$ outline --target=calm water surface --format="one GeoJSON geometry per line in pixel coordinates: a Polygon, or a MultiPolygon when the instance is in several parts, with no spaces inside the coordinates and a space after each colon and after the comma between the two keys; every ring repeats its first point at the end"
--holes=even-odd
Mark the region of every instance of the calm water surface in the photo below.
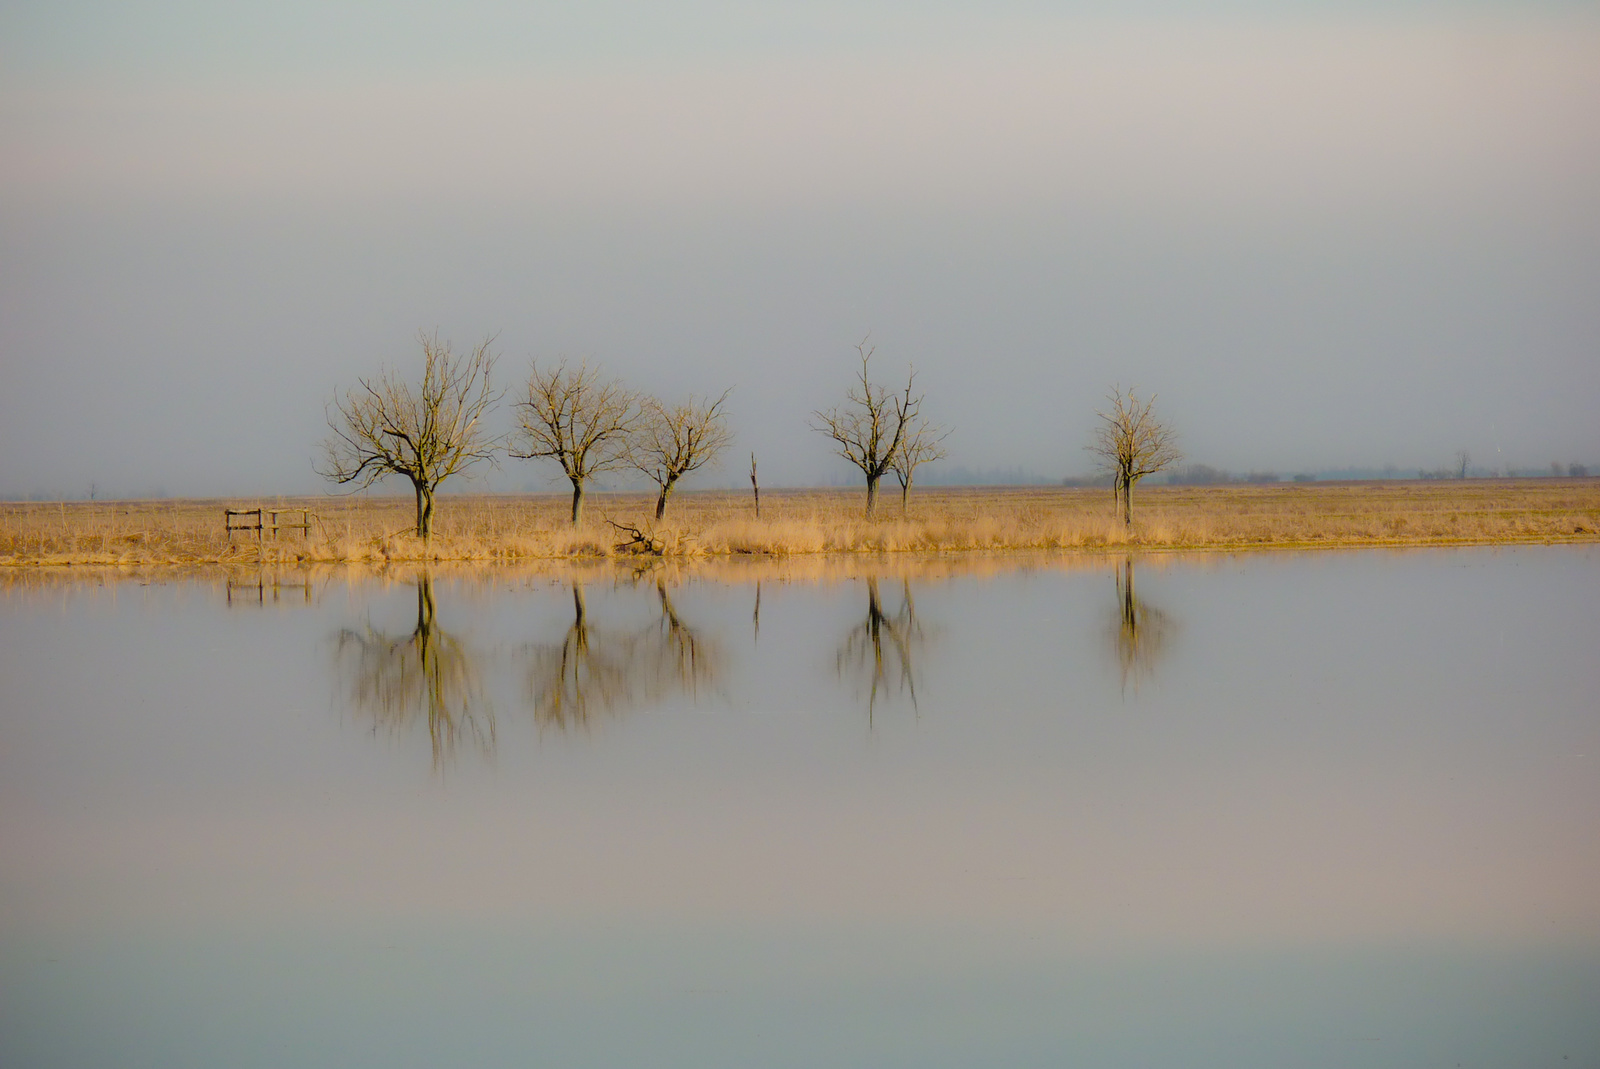
{"type": "Polygon", "coordinates": [[[134,1066],[1598,1066],[1600,1048],[1600,551],[1563,547],[1041,564],[966,575],[904,567],[825,580],[449,572],[259,588],[204,581],[17,584],[0,589],[0,1066],[134,1066]]]}

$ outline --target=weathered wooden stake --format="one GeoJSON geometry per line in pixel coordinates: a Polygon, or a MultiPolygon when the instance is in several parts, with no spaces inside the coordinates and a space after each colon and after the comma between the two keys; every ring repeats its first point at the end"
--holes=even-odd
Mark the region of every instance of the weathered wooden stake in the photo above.
{"type": "Polygon", "coordinates": [[[759,485],[757,479],[757,467],[756,456],[752,450],[751,457],[750,479],[753,487],[755,510],[755,516],[759,521],[760,515],[759,485]]]}

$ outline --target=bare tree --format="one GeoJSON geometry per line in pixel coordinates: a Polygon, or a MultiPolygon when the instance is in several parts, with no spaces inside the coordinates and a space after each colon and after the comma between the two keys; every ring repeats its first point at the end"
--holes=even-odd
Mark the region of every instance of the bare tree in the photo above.
{"type": "Polygon", "coordinates": [[[831,437],[837,445],[836,453],[863,471],[867,486],[866,514],[870,516],[875,512],[879,481],[890,469],[908,431],[917,421],[923,396],[912,396],[915,371],[909,371],[904,393],[892,393],[886,387],[872,383],[869,376],[869,362],[875,351],[864,343],[856,345],[861,361],[858,383],[850,388],[845,402],[828,410],[815,412],[812,428],[831,437]]]}
{"type": "Polygon", "coordinates": [[[1464,480],[1467,476],[1468,469],[1471,459],[1469,451],[1463,449],[1456,452],[1455,457],[1455,461],[1457,473],[1457,478],[1464,480]]]}
{"type": "Polygon", "coordinates": [[[358,387],[336,396],[327,416],[332,435],[323,442],[323,463],[315,469],[322,477],[361,491],[389,475],[402,475],[412,483],[416,499],[416,534],[425,540],[431,537],[435,490],[442,481],[480,461],[491,460],[501,443],[487,434],[483,417],[502,395],[491,389],[490,379],[495,357],[489,352],[492,336],[465,354],[453,354],[449,342],[440,343],[436,334],[418,333],[424,356],[423,380],[417,389],[386,368],[376,379],[360,379],[358,387]]]}
{"type": "Polygon", "coordinates": [[[678,481],[687,474],[715,461],[732,440],[723,409],[731,389],[714,400],[691,397],[686,401],[670,407],[653,398],[644,400],[637,430],[631,440],[632,464],[655,482],[659,490],[655,511],[657,521],[663,518],[668,499],[678,481]]]}
{"type": "Polygon", "coordinates": [[[1133,387],[1124,392],[1119,385],[1108,395],[1109,409],[1097,412],[1100,422],[1089,450],[1100,459],[1101,469],[1112,476],[1115,497],[1122,503],[1125,524],[1131,526],[1131,492],[1134,485],[1145,476],[1158,472],[1178,462],[1183,456],[1176,446],[1175,435],[1171,428],[1155,416],[1153,409],[1155,397],[1140,402],[1133,387]]]}
{"type": "Polygon", "coordinates": [[[890,468],[902,488],[902,515],[906,513],[910,488],[912,484],[915,468],[924,463],[943,459],[948,455],[942,444],[951,431],[919,418],[914,426],[903,437],[899,447],[891,458],[890,468]]]}
{"type": "Polygon", "coordinates": [[[545,458],[556,459],[573,488],[571,521],[574,526],[581,524],[585,485],[595,475],[627,463],[629,438],[640,418],[641,400],[618,381],[583,362],[573,369],[564,361],[545,371],[535,361],[528,385],[527,399],[516,404],[521,430],[509,455],[522,459],[545,458]]]}

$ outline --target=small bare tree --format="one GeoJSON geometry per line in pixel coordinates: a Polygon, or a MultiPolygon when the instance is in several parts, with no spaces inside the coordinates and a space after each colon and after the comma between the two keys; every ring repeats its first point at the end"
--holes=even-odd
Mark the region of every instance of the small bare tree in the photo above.
{"type": "Polygon", "coordinates": [[[857,384],[848,391],[845,403],[824,411],[815,411],[811,428],[834,439],[837,454],[863,471],[867,486],[866,515],[875,513],[879,481],[891,468],[909,429],[917,423],[922,396],[913,396],[914,370],[910,371],[903,393],[892,393],[886,387],[872,383],[869,376],[869,362],[875,351],[863,342],[857,348],[861,363],[857,384]]]}
{"type": "Polygon", "coordinates": [[[1457,451],[1454,458],[1457,474],[1457,478],[1464,480],[1467,476],[1468,468],[1470,464],[1471,457],[1469,452],[1463,449],[1457,451]]]}
{"type": "Polygon", "coordinates": [[[723,409],[731,389],[714,400],[691,397],[686,401],[670,407],[653,398],[644,400],[637,430],[631,441],[632,464],[656,483],[659,491],[654,515],[658,521],[663,518],[669,496],[682,477],[716,460],[732,440],[723,409]]]}
{"type": "Polygon", "coordinates": [[[1132,387],[1125,392],[1118,386],[1108,395],[1109,409],[1097,412],[1100,422],[1089,450],[1099,458],[1101,469],[1111,475],[1115,495],[1122,505],[1125,524],[1131,526],[1131,492],[1134,485],[1145,476],[1158,472],[1178,462],[1183,456],[1176,446],[1175,435],[1171,428],[1155,416],[1153,409],[1155,397],[1141,402],[1132,387]]]}
{"type": "Polygon", "coordinates": [[[891,460],[890,467],[901,487],[902,516],[907,510],[909,493],[915,470],[921,464],[943,459],[948,455],[942,444],[951,431],[920,418],[914,427],[906,433],[891,460]]]}
{"type": "Polygon", "coordinates": [[[435,490],[443,480],[481,461],[491,461],[501,443],[487,434],[483,417],[503,394],[492,391],[490,379],[495,357],[489,352],[492,336],[465,354],[456,354],[434,334],[418,333],[424,356],[423,380],[417,389],[386,368],[374,379],[361,379],[358,386],[336,397],[327,414],[332,435],[322,443],[324,459],[316,469],[321,476],[356,492],[390,475],[401,475],[412,483],[416,499],[416,534],[425,541],[431,537],[435,490]]]}
{"type": "Polygon", "coordinates": [[[629,438],[638,423],[641,411],[640,399],[620,383],[584,362],[572,368],[564,361],[544,371],[534,362],[526,400],[516,404],[520,429],[509,455],[520,459],[549,458],[557,461],[573,489],[571,520],[574,527],[581,524],[585,485],[596,474],[625,465],[629,455],[629,438]]]}

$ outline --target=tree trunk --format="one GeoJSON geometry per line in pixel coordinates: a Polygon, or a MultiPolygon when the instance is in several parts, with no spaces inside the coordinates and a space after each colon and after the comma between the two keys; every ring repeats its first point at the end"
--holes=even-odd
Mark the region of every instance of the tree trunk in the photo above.
{"type": "Polygon", "coordinates": [[[669,477],[665,482],[661,484],[655,511],[655,518],[658,522],[663,518],[668,498],[672,492],[676,477],[669,477]]]}
{"type": "Polygon", "coordinates": [[[428,542],[431,538],[431,529],[434,503],[432,490],[417,482],[414,486],[416,497],[416,534],[423,540],[428,542]]]}
{"type": "Polygon", "coordinates": [[[582,518],[582,510],[584,498],[584,487],[581,479],[572,479],[573,491],[571,514],[571,522],[574,527],[580,526],[582,518]]]}
{"type": "Polygon", "coordinates": [[[1122,497],[1123,501],[1125,525],[1127,527],[1131,527],[1131,490],[1132,482],[1130,480],[1124,484],[1122,497]]]}
{"type": "Polygon", "coordinates": [[[869,474],[866,479],[867,489],[867,498],[865,510],[865,514],[870,517],[874,514],[877,502],[878,492],[879,476],[869,474]]]}
{"type": "Polygon", "coordinates": [[[910,482],[909,478],[902,484],[902,517],[906,516],[908,508],[908,501],[910,482]]]}

